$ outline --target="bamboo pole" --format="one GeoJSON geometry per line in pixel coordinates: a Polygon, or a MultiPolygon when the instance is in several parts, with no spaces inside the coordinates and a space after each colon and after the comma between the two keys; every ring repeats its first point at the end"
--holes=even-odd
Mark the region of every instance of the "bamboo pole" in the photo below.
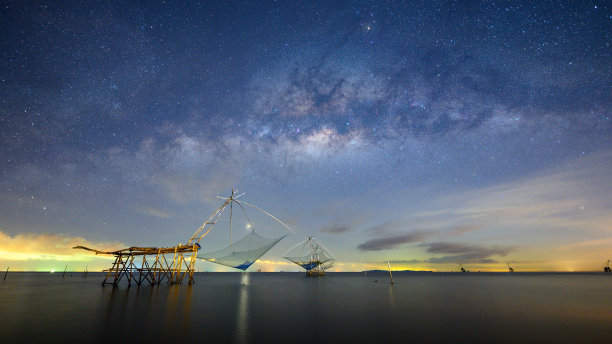
{"type": "Polygon", "coordinates": [[[176,284],[180,284],[182,280],[181,276],[181,272],[183,261],[183,254],[181,253],[179,253],[177,257],[177,261],[176,275],[175,282],[176,284]]]}
{"type": "Polygon", "coordinates": [[[146,259],[146,256],[143,256],[143,260],[142,265],[141,272],[142,281],[147,280],[151,285],[155,285],[155,284],[151,277],[152,275],[152,271],[151,267],[146,259]],[[143,274],[142,272],[146,272],[143,274]],[[146,270],[145,268],[146,265],[146,270]]]}
{"type": "Polygon", "coordinates": [[[65,269],[63,273],[62,278],[66,277],[65,276],[66,270],[67,270],[67,266],[66,264],[65,269]]]}
{"type": "Polygon", "coordinates": [[[178,262],[177,278],[177,282],[178,284],[182,284],[183,277],[187,272],[187,270],[186,269],[183,273],[183,263],[186,266],[185,260],[183,254],[184,253],[180,253],[178,259],[177,264],[178,262]]]}
{"type": "Polygon", "coordinates": [[[159,257],[160,251],[161,253],[161,248],[160,248],[157,253],[155,262],[153,266],[153,285],[158,284],[159,284],[156,280],[156,268],[158,264],[159,257]]]}
{"type": "Polygon", "coordinates": [[[9,267],[7,267],[3,280],[6,280],[7,274],[9,270],[9,267]]]}
{"type": "Polygon", "coordinates": [[[390,263],[389,261],[388,263],[388,267],[391,281],[392,286],[394,284],[391,270],[390,263]]]}
{"type": "Polygon", "coordinates": [[[171,268],[169,263],[164,254],[163,256],[162,254],[163,262],[160,260],[160,261],[162,264],[162,269],[159,271],[163,272],[163,276],[162,278],[160,273],[161,280],[160,278],[160,282],[163,281],[164,277],[171,285],[171,268]],[[166,263],[165,268],[163,267],[163,263],[164,261],[166,263]]]}
{"type": "Polygon", "coordinates": [[[137,284],[139,286],[140,286],[143,279],[143,273],[145,265],[146,255],[143,255],[143,260],[141,264],[141,268],[140,270],[136,269],[140,272],[139,273],[137,284]]]}
{"type": "Polygon", "coordinates": [[[194,279],[193,278],[195,262],[198,251],[196,248],[196,247],[195,243],[192,248],[193,252],[192,252],[190,265],[189,280],[188,284],[192,284],[194,283],[194,279]]]}
{"type": "Polygon", "coordinates": [[[118,283],[121,278],[123,271],[124,268],[122,268],[122,272],[120,274],[119,267],[120,269],[120,264],[124,266],[125,266],[124,261],[123,263],[123,258],[121,254],[119,254],[117,258],[117,261],[115,274],[114,278],[113,285],[114,286],[118,285],[118,283]]]}
{"type": "Polygon", "coordinates": [[[176,267],[177,251],[177,247],[175,247],[175,250],[173,258],[173,262],[171,268],[172,273],[171,276],[171,285],[174,284],[175,275],[176,267]]]}
{"type": "Polygon", "coordinates": [[[107,282],[106,281],[112,272],[117,262],[117,257],[115,261],[113,264],[113,265],[108,271],[107,276],[106,274],[104,281],[103,279],[102,285],[105,286],[103,285],[107,282]]]}
{"type": "Polygon", "coordinates": [[[127,274],[128,282],[128,287],[132,286],[131,285],[132,275],[132,262],[135,256],[131,255],[125,260],[128,261],[129,261],[127,265],[126,267],[125,265],[125,270],[127,274]]]}

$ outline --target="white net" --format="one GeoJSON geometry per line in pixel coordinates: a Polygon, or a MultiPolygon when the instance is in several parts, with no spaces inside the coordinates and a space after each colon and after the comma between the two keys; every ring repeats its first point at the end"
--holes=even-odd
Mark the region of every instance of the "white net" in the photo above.
{"type": "Polygon", "coordinates": [[[331,253],[319,243],[317,242],[311,237],[288,250],[284,255],[284,258],[302,267],[307,270],[318,269],[325,269],[331,267],[335,259],[331,253]]]}
{"type": "Polygon", "coordinates": [[[253,232],[252,232],[243,238],[229,246],[223,249],[214,252],[199,254],[198,258],[219,264],[231,267],[245,271],[249,267],[287,235],[284,235],[275,239],[267,239],[253,232]]]}

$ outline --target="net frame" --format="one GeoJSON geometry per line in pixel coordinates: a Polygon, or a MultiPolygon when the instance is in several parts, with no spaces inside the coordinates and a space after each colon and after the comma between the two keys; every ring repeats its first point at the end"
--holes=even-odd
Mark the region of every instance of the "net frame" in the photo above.
{"type": "Polygon", "coordinates": [[[303,268],[308,271],[315,269],[323,270],[332,267],[336,259],[327,248],[326,248],[312,237],[308,237],[308,238],[287,250],[283,255],[284,258],[303,268]],[[289,255],[290,251],[294,254],[289,255]]]}
{"type": "Polygon", "coordinates": [[[199,259],[208,261],[245,271],[258,259],[262,256],[281,240],[289,234],[286,234],[278,238],[272,239],[265,238],[257,234],[249,216],[246,211],[244,205],[253,208],[261,212],[275,220],[291,233],[295,233],[292,229],[276,217],[264,210],[256,206],[237,199],[245,194],[236,195],[233,189],[229,197],[216,196],[224,201],[222,205],[197,229],[188,242],[198,244],[214,228],[225,209],[229,206],[230,209],[229,222],[230,246],[224,248],[213,252],[205,253],[199,259]],[[251,232],[237,242],[233,243],[232,230],[233,208],[234,203],[238,205],[248,222],[251,232]],[[255,246],[256,242],[262,246],[255,246]]]}

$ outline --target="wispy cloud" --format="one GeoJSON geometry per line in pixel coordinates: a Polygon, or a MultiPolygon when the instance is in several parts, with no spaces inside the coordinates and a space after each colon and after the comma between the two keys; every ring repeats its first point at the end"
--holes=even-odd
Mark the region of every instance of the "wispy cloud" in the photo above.
{"type": "Polygon", "coordinates": [[[394,259],[396,260],[392,260],[376,262],[378,264],[384,264],[388,262],[388,263],[393,264],[401,265],[416,264],[421,263],[424,261],[417,259],[406,260],[402,260],[394,259]]]}
{"type": "Polygon", "coordinates": [[[325,232],[333,234],[338,234],[350,231],[352,229],[350,225],[334,224],[323,227],[320,231],[325,232]]]}
{"type": "Polygon", "coordinates": [[[357,246],[359,250],[366,251],[375,251],[389,249],[396,247],[403,244],[421,241],[431,235],[431,233],[426,231],[414,231],[407,233],[401,234],[379,238],[371,239],[357,246]]]}
{"type": "Polygon", "coordinates": [[[537,175],[442,197],[431,202],[422,211],[414,210],[410,223],[437,229],[437,234],[443,241],[452,236],[464,237],[492,244],[509,241],[514,245],[520,243],[524,245],[544,244],[548,246],[573,244],[584,241],[601,240],[609,238],[611,231],[609,224],[612,220],[610,209],[612,202],[609,196],[612,192],[612,153],[605,153],[572,161],[559,168],[541,172],[537,175]]]}
{"type": "Polygon", "coordinates": [[[452,226],[444,231],[446,235],[459,235],[475,231],[482,228],[482,226],[481,225],[471,224],[462,224],[464,225],[460,225],[452,226]]]}
{"type": "Polygon", "coordinates": [[[455,215],[483,226],[514,227],[514,231],[532,229],[532,240],[542,237],[539,233],[552,230],[565,230],[564,239],[573,241],[584,237],[587,232],[592,237],[610,234],[609,224],[612,219],[612,214],[609,210],[612,205],[609,196],[612,192],[612,154],[608,153],[573,161],[570,168],[565,167],[561,170],[554,171],[531,178],[473,191],[447,198],[445,202],[452,204],[462,204],[454,210],[455,215]]]}
{"type": "Polygon", "coordinates": [[[369,213],[366,209],[359,213],[355,213],[351,210],[347,211],[338,209],[346,209],[347,206],[352,209],[346,200],[343,200],[339,202],[334,202],[323,209],[320,209],[315,212],[322,216],[328,216],[340,211],[345,211],[343,214],[335,216],[331,221],[321,227],[320,231],[333,234],[339,234],[355,230],[368,219],[367,214],[369,213]]]}
{"type": "Polygon", "coordinates": [[[509,247],[494,246],[496,247],[487,247],[444,242],[434,242],[436,243],[422,244],[427,247],[427,252],[437,254],[442,253],[452,254],[452,255],[440,257],[433,257],[425,260],[430,263],[481,263],[485,264],[492,263],[497,263],[498,261],[491,258],[493,256],[506,256],[513,249],[509,247]]]}

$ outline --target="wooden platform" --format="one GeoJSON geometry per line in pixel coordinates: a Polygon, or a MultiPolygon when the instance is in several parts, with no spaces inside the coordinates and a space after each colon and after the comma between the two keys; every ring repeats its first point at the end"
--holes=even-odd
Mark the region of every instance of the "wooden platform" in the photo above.
{"type": "Polygon", "coordinates": [[[311,269],[313,270],[309,270],[306,272],[306,276],[313,277],[318,277],[325,276],[325,271],[323,270],[317,270],[311,269]]]}
{"type": "Polygon", "coordinates": [[[101,285],[111,284],[116,287],[125,277],[130,287],[134,281],[139,287],[143,282],[147,282],[151,285],[158,285],[164,282],[171,284],[181,284],[184,278],[188,276],[188,284],[194,283],[193,277],[195,261],[200,245],[196,244],[190,245],[184,245],[180,244],[174,247],[159,248],[151,247],[132,247],[115,251],[105,252],[81,246],[73,247],[76,249],[82,249],[101,254],[111,254],[115,256],[115,260],[111,268],[107,269],[107,274],[101,285]]]}

